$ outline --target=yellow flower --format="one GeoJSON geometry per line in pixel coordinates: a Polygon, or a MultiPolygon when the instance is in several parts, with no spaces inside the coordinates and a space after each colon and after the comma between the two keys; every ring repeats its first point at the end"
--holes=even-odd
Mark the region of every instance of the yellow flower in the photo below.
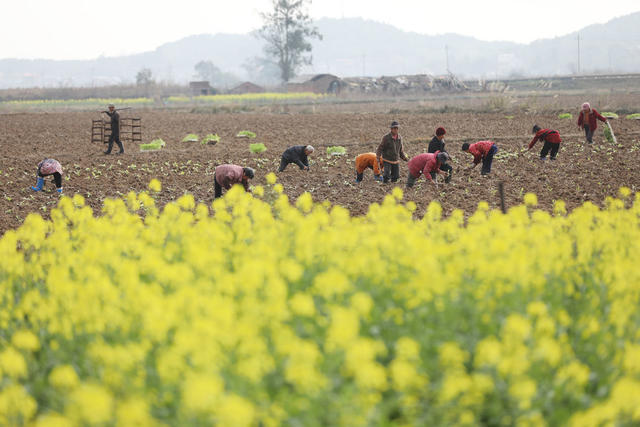
{"type": "Polygon", "coordinates": [[[0,391],[0,421],[4,425],[8,425],[27,424],[35,414],[37,409],[37,404],[35,400],[25,389],[22,385],[14,384],[10,384],[0,391]]]}
{"type": "Polygon", "coordinates": [[[631,194],[631,189],[625,186],[621,186],[618,191],[620,196],[625,199],[629,197],[631,194]]]}
{"type": "Polygon", "coordinates": [[[38,339],[36,335],[32,332],[28,330],[22,330],[14,333],[11,340],[13,345],[19,349],[30,351],[35,351],[40,348],[40,344],[38,339]]]}
{"type": "Polygon", "coordinates": [[[59,414],[53,413],[48,413],[38,417],[35,423],[35,427],[71,427],[74,425],[71,420],[64,416],[59,414]]]}
{"type": "Polygon", "coordinates": [[[313,202],[311,194],[307,192],[304,192],[297,200],[296,205],[302,212],[306,213],[310,212],[313,205],[313,202]]]}
{"type": "Polygon", "coordinates": [[[9,347],[3,351],[0,355],[0,367],[2,371],[7,375],[13,378],[19,378],[27,376],[27,365],[22,355],[18,351],[11,347],[9,347]]]}
{"type": "Polygon", "coordinates": [[[290,300],[290,305],[293,312],[298,315],[305,316],[313,316],[315,313],[315,305],[313,299],[310,295],[302,293],[296,293],[290,300]]]}
{"type": "Polygon", "coordinates": [[[148,187],[151,191],[156,192],[160,192],[162,188],[162,186],[159,180],[154,178],[149,183],[148,187]]]}
{"type": "Polygon", "coordinates": [[[237,395],[226,395],[221,400],[220,404],[216,409],[218,422],[220,426],[239,427],[250,426],[254,424],[255,409],[249,401],[237,395]]]}
{"type": "Polygon", "coordinates": [[[84,423],[97,424],[110,422],[113,418],[114,412],[113,403],[113,399],[109,391],[100,385],[90,384],[84,384],[74,390],[69,396],[70,403],[65,410],[68,416],[72,418],[78,423],[84,423]]]}
{"type": "Polygon", "coordinates": [[[272,185],[276,183],[277,179],[276,173],[270,172],[265,177],[267,184],[272,185]]]}
{"type": "Polygon", "coordinates": [[[49,382],[52,386],[56,388],[63,389],[67,388],[70,389],[75,387],[78,385],[79,381],[78,377],[74,369],[69,365],[62,365],[54,368],[49,375],[49,382]]]}
{"type": "Polygon", "coordinates": [[[527,206],[533,207],[537,206],[538,202],[536,194],[530,193],[526,193],[524,196],[524,204],[527,206]]]}
{"type": "Polygon", "coordinates": [[[360,315],[364,317],[368,316],[374,304],[374,302],[369,294],[362,292],[356,292],[351,298],[351,305],[360,315]]]}
{"type": "Polygon", "coordinates": [[[532,380],[528,378],[524,378],[518,380],[513,384],[509,388],[509,394],[517,400],[519,405],[520,409],[526,410],[531,407],[531,401],[536,394],[537,390],[536,383],[532,380]]]}

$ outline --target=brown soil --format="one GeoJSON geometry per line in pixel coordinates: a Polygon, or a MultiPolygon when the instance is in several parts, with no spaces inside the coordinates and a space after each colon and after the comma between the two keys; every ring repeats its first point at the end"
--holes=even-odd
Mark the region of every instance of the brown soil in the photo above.
{"type": "MultiPolygon", "coordinates": [[[[46,217],[59,198],[48,178],[43,192],[35,193],[29,187],[35,184],[36,164],[46,156],[60,160],[65,172],[64,189],[65,195],[82,194],[97,213],[105,198],[122,196],[128,192],[145,190],[150,179],[158,177],[164,186],[158,198],[161,205],[190,191],[198,201],[209,204],[213,199],[213,171],[217,164],[232,163],[254,167],[257,172],[253,184],[265,184],[264,176],[270,171],[276,171],[282,151],[290,145],[312,144],[317,150],[309,172],[301,171],[292,163],[278,178],[293,201],[304,191],[311,192],[315,200],[325,200],[348,207],[353,214],[365,214],[370,203],[381,202],[394,186],[375,183],[370,171],[365,172],[365,180],[358,185],[354,183],[353,159],[359,153],[374,151],[392,119],[399,120],[406,153],[410,157],[425,151],[437,125],[447,128],[447,148],[453,158],[454,176],[451,184],[434,187],[421,178],[415,188],[405,192],[405,200],[415,200],[420,215],[431,200],[439,200],[447,214],[457,207],[471,213],[481,199],[488,201],[492,207],[499,207],[498,182],[504,181],[507,207],[519,203],[526,192],[535,192],[542,207],[549,209],[555,200],[563,199],[571,209],[587,200],[602,204],[606,196],[615,195],[619,186],[626,185],[635,191],[640,181],[638,132],[640,121],[621,119],[613,122],[619,146],[604,142],[602,126],[597,130],[594,146],[587,146],[574,120],[560,120],[554,115],[520,114],[509,120],[504,114],[385,114],[381,113],[211,114],[159,111],[145,111],[138,114],[142,118],[144,142],[160,137],[168,143],[160,152],[140,152],[137,146],[126,144],[126,155],[103,155],[104,145],[90,143],[91,112],[0,114],[0,174],[4,183],[0,206],[0,233],[20,225],[29,212],[38,212],[46,217]],[[534,123],[559,130],[564,140],[556,163],[540,162],[537,157],[542,144],[538,143],[531,152],[515,156],[531,139],[530,129],[534,123]],[[472,164],[472,157],[460,151],[461,141],[473,141],[495,139],[500,149],[489,178],[480,177],[480,166],[470,173],[462,170],[472,164]],[[223,139],[215,147],[180,141],[188,132],[198,134],[217,133],[223,139]],[[347,150],[347,156],[327,156],[326,147],[342,144],[347,150]],[[249,153],[249,142],[263,142],[269,150],[259,155],[249,153]],[[256,141],[234,138],[239,130],[250,130],[257,133],[256,141]]],[[[406,164],[402,163],[400,185],[404,188],[407,171],[406,164]]]]}

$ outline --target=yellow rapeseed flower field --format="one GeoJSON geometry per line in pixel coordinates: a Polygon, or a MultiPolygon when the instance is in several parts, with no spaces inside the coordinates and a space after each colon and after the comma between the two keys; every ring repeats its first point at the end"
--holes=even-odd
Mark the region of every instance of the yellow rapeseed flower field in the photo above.
{"type": "MultiPolygon", "coordinates": [[[[236,187],[207,207],[188,194],[159,211],[151,194],[145,192],[105,201],[102,214],[96,217],[80,195],[62,197],[49,222],[32,213],[19,229],[8,231],[0,240],[0,425],[218,425],[222,426],[511,425],[634,425],[640,423],[640,221],[640,197],[623,188],[602,210],[589,202],[569,213],[557,202],[553,215],[537,209],[534,194],[504,215],[482,203],[467,220],[459,210],[442,219],[440,206],[433,202],[421,220],[414,219],[415,203],[404,203],[399,188],[362,217],[351,217],[345,208],[314,202],[308,193],[293,206],[271,175],[254,197],[236,187]]],[[[159,181],[148,185],[153,192],[161,192],[159,181]]]]}

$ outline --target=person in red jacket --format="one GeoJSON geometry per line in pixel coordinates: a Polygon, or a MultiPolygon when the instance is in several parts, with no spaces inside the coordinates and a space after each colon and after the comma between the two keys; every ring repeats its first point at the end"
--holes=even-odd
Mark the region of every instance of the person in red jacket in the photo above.
{"type": "Polygon", "coordinates": [[[546,128],[542,130],[538,125],[534,125],[532,132],[534,136],[528,147],[528,151],[532,149],[538,140],[545,142],[540,153],[540,159],[545,160],[548,153],[550,152],[550,160],[555,160],[557,154],[562,140],[558,131],[546,128]]]}
{"type": "Polygon", "coordinates": [[[375,153],[364,153],[359,155],[355,158],[356,178],[357,183],[361,182],[363,178],[364,171],[368,168],[372,169],[374,173],[374,179],[377,181],[383,181],[381,174],[381,165],[375,153]]]}
{"type": "Polygon", "coordinates": [[[586,102],[582,105],[582,109],[578,117],[578,128],[584,129],[587,142],[592,145],[593,141],[593,135],[597,127],[597,119],[603,122],[607,122],[607,119],[598,113],[596,109],[592,108],[588,102],[586,102]]]}
{"type": "Polygon", "coordinates": [[[480,141],[473,144],[463,143],[462,147],[462,151],[470,153],[474,156],[474,165],[468,169],[475,168],[482,160],[482,168],[481,175],[486,176],[491,172],[491,167],[493,158],[498,149],[496,144],[492,141],[486,140],[488,141],[480,141]]]}
{"type": "Polygon", "coordinates": [[[441,170],[441,166],[446,165],[450,157],[446,152],[438,151],[434,153],[424,153],[416,156],[409,160],[408,165],[409,172],[406,187],[411,188],[422,173],[427,180],[436,185],[436,183],[431,176],[437,173],[447,176],[447,172],[441,170]]]}
{"type": "Polygon", "coordinates": [[[237,165],[227,164],[216,166],[214,173],[214,185],[215,193],[214,198],[218,198],[222,196],[222,188],[228,190],[235,184],[240,184],[244,186],[245,191],[249,191],[248,180],[254,178],[254,169],[247,167],[242,167],[237,165]]]}

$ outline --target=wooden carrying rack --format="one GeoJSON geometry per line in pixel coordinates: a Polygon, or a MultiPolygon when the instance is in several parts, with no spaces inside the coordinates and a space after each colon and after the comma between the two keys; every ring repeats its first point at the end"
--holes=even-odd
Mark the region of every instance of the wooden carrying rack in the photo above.
{"type": "MultiPolygon", "coordinates": [[[[126,117],[120,119],[120,138],[122,142],[142,143],[142,131],[141,118],[126,117]]],[[[91,143],[108,143],[111,132],[111,127],[110,120],[104,118],[92,120],[91,143]]]]}

